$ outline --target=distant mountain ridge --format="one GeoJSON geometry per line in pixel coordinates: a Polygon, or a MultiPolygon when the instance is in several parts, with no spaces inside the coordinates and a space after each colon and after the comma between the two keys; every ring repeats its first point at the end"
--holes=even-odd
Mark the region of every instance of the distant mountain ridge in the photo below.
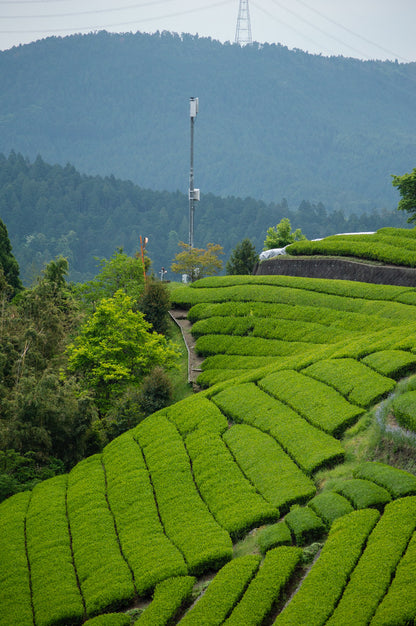
{"type": "Polygon", "coordinates": [[[391,209],[397,205],[397,193],[390,184],[390,174],[400,174],[413,168],[416,137],[416,63],[406,64],[315,56],[279,45],[264,44],[242,47],[195,36],[167,33],[110,34],[104,31],[93,34],[50,38],[0,53],[0,152],[7,154],[14,149],[33,160],[38,153],[49,162],[73,165],[87,174],[115,175],[151,189],[187,192],[189,165],[189,96],[199,96],[201,105],[195,128],[195,185],[205,194],[249,196],[272,202],[287,198],[292,207],[306,198],[315,203],[323,202],[327,208],[358,212],[384,207],[391,209]]]}

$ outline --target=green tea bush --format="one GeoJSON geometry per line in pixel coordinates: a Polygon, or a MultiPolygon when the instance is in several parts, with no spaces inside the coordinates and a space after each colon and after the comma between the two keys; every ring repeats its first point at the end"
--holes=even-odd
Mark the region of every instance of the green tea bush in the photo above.
{"type": "Polygon", "coordinates": [[[195,322],[192,327],[192,334],[196,339],[204,335],[213,334],[238,335],[243,336],[251,334],[253,330],[254,318],[246,317],[224,317],[214,316],[195,322]]]}
{"type": "Polygon", "coordinates": [[[416,432],[416,391],[409,391],[397,396],[393,400],[393,408],[395,417],[400,426],[409,430],[416,432]]]}
{"type": "Polygon", "coordinates": [[[353,508],[351,504],[344,496],[332,491],[326,491],[317,495],[308,502],[308,506],[312,508],[317,515],[321,518],[328,529],[330,528],[332,524],[336,519],[352,512],[353,508]]]}
{"type": "Polygon", "coordinates": [[[349,403],[336,391],[327,385],[295,371],[283,370],[265,377],[258,383],[261,388],[289,406],[306,419],[314,426],[323,430],[329,434],[336,436],[340,434],[349,426],[354,423],[363,412],[361,408],[349,403]]]}
{"type": "Polygon", "coordinates": [[[87,616],[92,617],[107,609],[116,609],[126,605],[134,599],[135,591],[131,572],[121,552],[112,515],[108,507],[104,472],[100,455],[94,455],[76,465],[71,471],[68,477],[67,506],[75,565],[85,603],[87,616]]]}
{"type": "Polygon", "coordinates": [[[267,357],[256,356],[216,355],[217,356],[212,356],[205,359],[202,365],[202,370],[225,369],[229,370],[232,369],[245,370],[254,369],[274,364],[283,363],[285,362],[285,358],[267,357]]]}
{"type": "Polygon", "coordinates": [[[362,361],[364,364],[385,376],[393,378],[396,380],[412,372],[416,369],[416,355],[402,350],[385,350],[383,351],[375,352],[365,357],[362,361]]]}
{"type": "Polygon", "coordinates": [[[325,528],[321,518],[317,516],[315,512],[308,506],[302,507],[298,505],[294,505],[286,516],[285,521],[291,532],[295,542],[299,547],[317,540],[321,538],[324,532],[325,528]]]}
{"type": "Polygon", "coordinates": [[[67,476],[61,475],[38,484],[33,491],[26,517],[26,536],[28,557],[30,565],[34,611],[37,625],[80,623],[84,616],[84,608],[74,569],[66,509],[67,476]]]}
{"type": "Polygon", "coordinates": [[[199,429],[188,435],[185,443],[191,460],[194,477],[200,493],[214,517],[230,534],[234,538],[241,537],[252,528],[279,518],[279,512],[277,508],[265,500],[258,492],[251,482],[244,476],[221,437],[217,434],[199,429]]]}
{"type": "Polygon", "coordinates": [[[158,514],[152,486],[141,450],[129,431],[109,444],[103,451],[103,461],[106,472],[107,490],[108,501],[115,520],[119,539],[123,554],[132,570],[136,589],[139,595],[146,595],[159,581],[169,577],[187,574],[187,567],[180,551],[166,535],[158,514]]]}
{"type": "Polygon", "coordinates": [[[310,473],[319,468],[342,460],[344,454],[343,449],[339,441],[313,426],[291,409],[262,391],[253,383],[246,383],[241,385],[233,385],[214,395],[212,399],[227,416],[234,421],[249,424],[270,435],[280,444],[285,451],[306,473],[310,473]]]}
{"type": "Polygon", "coordinates": [[[232,612],[229,618],[225,620],[224,626],[256,626],[263,623],[282,594],[301,558],[301,550],[295,547],[280,547],[268,552],[255,578],[250,583],[243,597],[232,612]]]}
{"type": "Polygon", "coordinates": [[[323,360],[315,363],[303,370],[302,373],[333,387],[343,395],[350,402],[358,405],[362,407],[366,407],[377,402],[381,398],[386,396],[395,386],[395,381],[375,372],[364,364],[353,359],[344,358],[323,360]]]}
{"type": "Polygon", "coordinates": [[[234,607],[240,600],[248,584],[255,574],[259,566],[260,560],[259,556],[251,555],[247,555],[233,560],[222,568],[210,584],[204,594],[187,613],[179,623],[183,626],[218,626],[224,623],[224,622],[234,607]]]}
{"type": "Polygon", "coordinates": [[[344,624],[353,624],[357,626],[368,624],[380,602],[385,596],[400,560],[416,527],[416,497],[412,496],[389,503],[386,507],[383,515],[368,539],[365,551],[353,572],[341,599],[331,618],[327,622],[328,626],[332,626],[344,624]]]}
{"type": "Polygon", "coordinates": [[[377,510],[367,510],[357,511],[337,519],[333,524],[326,542],[320,554],[297,592],[276,619],[274,624],[278,626],[301,624],[312,626],[322,626],[331,615],[340,598],[352,572],[363,551],[368,536],[379,518],[377,510]]]}
{"type": "Polygon", "coordinates": [[[171,422],[173,422],[181,435],[185,436],[197,428],[202,427],[218,433],[224,432],[227,428],[227,420],[215,404],[211,402],[200,394],[196,394],[188,397],[180,402],[171,406],[166,409],[166,415],[171,422]]]}
{"type": "Polygon", "coordinates": [[[340,494],[350,501],[352,505],[355,509],[370,508],[376,508],[381,511],[387,503],[391,501],[391,497],[388,491],[382,487],[370,481],[364,479],[355,478],[341,481],[340,484],[332,488],[335,492],[340,494]]]}
{"type": "Polygon", "coordinates": [[[264,554],[271,549],[280,546],[288,546],[292,545],[292,536],[289,527],[285,521],[281,519],[278,523],[267,526],[259,530],[256,539],[261,552],[264,554]]]}
{"type": "Polygon", "coordinates": [[[232,543],[229,535],[216,521],[201,498],[196,488],[192,474],[190,460],[181,437],[177,429],[160,411],[139,424],[134,431],[134,436],[142,449],[154,490],[160,517],[167,535],[183,554],[190,574],[197,575],[209,569],[217,569],[232,557],[232,543]]]}
{"type": "Polygon", "coordinates": [[[0,607],[0,626],[9,626],[14,623],[20,626],[33,626],[33,614],[28,564],[25,543],[25,516],[31,496],[31,492],[24,492],[8,498],[0,504],[0,607]]]}
{"type": "Polygon", "coordinates": [[[230,354],[250,356],[287,356],[305,351],[311,349],[311,344],[303,342],[264,339],[260,337],[244,337],[224,335],[206,335],[201,337],[196,341],[195,348],[197,353],[202,356],[208,356],[218,354],[230,354]]]}
{"type": "Polygon", "coordinates": [[[354,477],[369,480],[385,488],[390,493],[393,498],[399,498],[416,494],[416,476],[405,471],[379,462],[363,462],[354,471],[354,477]]]}
{"type": "Polygon", "coordinates": [[[270,435],[248,425],[240,424],[232,427],[224,433],[223,438],[244,473],[268,502],[279,509],[281,513],[287,511],[291,504],[306,502],[316,493],[315,483],[303,472],[299,468],[283,450],[279,444],[270,435]]]}
{"type": "Polygon", "coordinates": [[[139,617],[135,622],[135,625],[142,626],[164,626],[171,624],[178,612],[189,602],[196,579],[190,576],[183,576],[164,580],[156,586],[153,598],[151,603],[139,617]]]}
{"type": "Polygon", "coordinates": [[[394,624],[413,624],[416,614],[416,587],[414,579],[414,574],[416,570],[416,534],[413,534],[406,551],[403,557],[400,561],[396,569],[394,577],[388,590],[378,607],[373,618],[370,623],[373,626],[388,626],[394,624]]]}
{"type": "Polygon", "coordinates": [[[214,385],[231,379],[241,375],[247,373],[246,369],[243,370],[239,369],[216,369],[214,370],[208,370],[201,373],[197,378],[197,382],[200,387],[204,389],[210,387],[214,385]]]}

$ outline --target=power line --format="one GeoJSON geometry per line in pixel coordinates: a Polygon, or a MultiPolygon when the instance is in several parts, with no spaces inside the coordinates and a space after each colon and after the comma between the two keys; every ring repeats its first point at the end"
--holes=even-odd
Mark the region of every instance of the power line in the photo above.
{"type": "Polygon", "coordinates": [[[21,15],[10,15],[2,16],[2,19],[24,19],[47,18],[51,18],[70,17],[106,13],[135,9],[150,6],[157,4],[164,4],[177,0],[154,0],[143,3],[111,8],[82,11],[65,13],[49,14],[21,15]]]}

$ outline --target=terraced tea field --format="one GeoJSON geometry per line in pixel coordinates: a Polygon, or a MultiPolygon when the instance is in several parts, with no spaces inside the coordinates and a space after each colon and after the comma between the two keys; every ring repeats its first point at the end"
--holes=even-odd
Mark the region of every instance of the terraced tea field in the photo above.
{"type": "Polygon", "coordinates": [[[205,358],[198,381],[204,390],[152,415],[97,454],[79,463],[67,476],[58,476],[0,504],[0,626],[112,625],[239,625],[407,625],[416,620],[416,476],[390,466],[354,456],[345,442],[365,430],[374,418],[372,407],[395,392],[398,380],[416,371],[416,288],[277,276],[229,276],[201,280],[190,286],[179,285],[171,292],[175,307],[188,309],[198,352],[205,358]],[[333,468],[336,480],[322,481],[322,473],[333,468]],[[317,556],[307,568],[304,561],[310,552],[317,556]]]}

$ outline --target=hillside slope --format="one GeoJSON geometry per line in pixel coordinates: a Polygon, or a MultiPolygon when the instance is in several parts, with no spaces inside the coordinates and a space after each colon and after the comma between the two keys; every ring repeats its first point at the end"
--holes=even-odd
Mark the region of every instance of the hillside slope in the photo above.
{"type": "Polygon", "coordinates": [[[390,185],[390,174],[400,174],[413,168],[416,120],[416,65],[314,56],[278,45],[237,46],[188,35],[180,36],[166,32],[154,34],[112,34],[101,32],[62,38],[54,37],[0,53],[0,78],[2,86],[0,105],[0,151],[6,154],[13,149],[33,159],[39,154],[49,161],[64,165],[69,161],[87,173],[112,174],[152,189],[187,192],[189,163],[189,95],[200,97],[200,111],[196,125],[195,148],[195,184],[204,192],[226,195],[250,196],[269,201],[279,201],[284,197],[293,205],[305,199],[324,203],[327,207],[352,210],[394,206],[397,197],[390,185]]]}
{"type": "Polygon", "coordinates": [[[176,306],[189,308],[198,352],[206,358],[202,378],[210,388],[154,414],[110,444],[99,454],[82,461],[69,474],[40,483],[33,491],[15,495],[0,505],[0,534],[1,626],[79,624],[101,614],[92,624],[130,624],[137,618],[123,612],[154,592],[152,601],[135,623],[231,624],[260,625],[266,616],[277,624],[407,624],[415,619],[416,476],[367,458],[361,441],[368,429],[381,442],[390,435],[383,419],[370,408],[396,390],[397,379],[416,370],[416,288],[287,277],[228,277],[203,279],[190,286],[178,285],[171,294],[176,306]],[[207,591],[185,615],[196,576],[218,571],[207,591]],[[323,547],[308,576],[303,580],[302,545],[312,554],[318,540],[323,547]],[[289,580],[298,591],[286,608],[281,601],[289,580]],[[239,556],[237,541],[250,538],[252,555],[239,556]]]}

